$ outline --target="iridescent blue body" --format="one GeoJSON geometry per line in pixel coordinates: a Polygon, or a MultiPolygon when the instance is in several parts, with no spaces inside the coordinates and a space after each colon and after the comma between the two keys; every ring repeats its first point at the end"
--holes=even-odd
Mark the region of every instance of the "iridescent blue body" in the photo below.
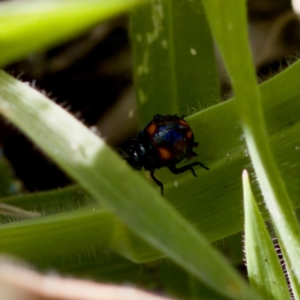
{"type": "Polygon", "coordinates": [[[194,176],[196,176],[193,167],[199,165],[208,170],[206,166],[199,162],[195,162],[191,164],[178,168],[175,165],[180,162],[185,158],[190,159],[197,155],[192,149],[198,145],[194,140],[194,136],[190,127],[186,121],[176,115],[168,115],[164,116],[160,115],[155,115],[152,121],[132,139],[128,145],[123,149],[126,154],[126,161],[136,169],[140,171],[143,167],[147,170],[150,170],[150,174],[153,179],[161,188],[162,195],[163,193],[163,185],[154,175],[154,170],[163,167],[168,167],[172,173],[179,174],[191,169],[194,176]]]}

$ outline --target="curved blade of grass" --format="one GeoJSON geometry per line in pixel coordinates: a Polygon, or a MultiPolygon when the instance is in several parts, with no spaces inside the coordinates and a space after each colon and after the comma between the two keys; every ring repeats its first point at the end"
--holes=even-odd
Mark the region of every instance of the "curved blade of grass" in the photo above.
{"type": "Polygon", "coordinates": [[[168,114],[189,115],[191,111],[197,111],[201,108],[210,106],[219,99],[219,86],[212,40],[201,1],[179,1],[175,0],[161,1],[152,0],[149,5],[136,9],[131,16],[131,38],[134,55],[134,72],[136,93],[140,108],[139,115],[144,123],[149,122],[155,114],[168,114]]]}
{"type": "Polygon", "coordinates": [[[212,248],[200,233],[193,227],[169,204],[139,176],[115,153],[111,150],[94,134],[63,109],[33,89],[0,71],[0,112],[29,136],[48,155],[66,172],[95,197],[97,201],[101,202],[117,215],[123,222],[141,238],[173,260],[179,265],[219,293],[233,299],[251,299],[255,296],[244,281],[225,259],[212,248]],[[139,187],[139,193],[135,191],[134,186],[139,187]]]}
{"type": "Polygon", "coordinates": [[[244,202],[245,226],[245,249],[247,265],[248,275],[251,286],[257,290],[264,299],[276,299],[280,300],[285,299],[290,299],[290,294],[287,285],[285,277],[272,241],[258,208],[251,190],[248,174],[244,169],[243,176],[244,202]]]}
{"type": "Polygon", "coordinates": [[[203,0],[211,27],[220,49],[231,77],[234,90],[236,95],[235,99],[252,162],[258,178],[266,203],[286,252],[291,260],[296,276],[300,282],[300,231],[298,223],[292,208],[291,202],[283,181],[276,166],[276,164],[268,142],[265,124],[261,102],[261,98],[256,80],[247,36],[246,17],[246,1],[236,0],[225,1],[220,0],[216,1],[211,1],[203,0]]]}
{"type": "MultiPolygon", "coordinates": [[[[7,197],[1,199],[1,202],[27,210],[33,210],[41,212],[44,215],[54,214],[66,212],[82,208],[90,207],[96,204],[97,202],[77,185],[73,185],[68,187],[60,189],[48,191],[38,192],[29,194],[7,197]]],[[[12,221],[10,218],[10,222],[12,221]]]]}
{"type": "Polygon", "coordinates": [[[54,1],[48,0],[46,1],[9,1],[0,3],[0,24],[1,22],[0,35],[1,44],[0,47],[0,65],[2,66],[13,62],[26,56],[34,51],[55,45],[63,41],[70,39],[95,25],[99,22],[116,15],[124,12],[140,4],[146,3],[146,1],[140,0],[90,0],[82,1],[76,0],[54,1]]]}
{"type": "Polygon", "coordinates": [[[1,203],[0,201],[0,214],[6,216],[10,216],[22,218],[33,218],[41,216],[41,214],[37,212],[24,210],[19,208],[15,206],[10,205],[5,203],[1,203]]]}

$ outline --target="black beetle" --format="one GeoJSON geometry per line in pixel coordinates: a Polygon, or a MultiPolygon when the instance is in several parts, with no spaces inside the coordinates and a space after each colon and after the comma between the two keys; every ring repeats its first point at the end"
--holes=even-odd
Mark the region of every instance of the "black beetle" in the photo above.
{"type": "Polygon", "coordinates": [[[188,160],[198,155],[193,150],[194,147],[198,146],[198,143],[194,141],[194,135],[188,123],[181,116],[181,118],[176,115],[160,115],[158,114],[153,117],[152,121],[131,140],[123,149],[123,155],[129,164],[137,170],[141,170],[143,167],[150,172],[152,179],[160,186],[162,196],[164,188],[163,185],[154,175],[154,170],[163,167],[168,167],[171,172],[175,174],[179,174],[191,169],[192,174],[196,177],[196,174],[193,168],[194,166],[198,165],[209,171],[209,168],[200,162],[196,162],[177,168],[176,164],[187,158],[188,160]]]}

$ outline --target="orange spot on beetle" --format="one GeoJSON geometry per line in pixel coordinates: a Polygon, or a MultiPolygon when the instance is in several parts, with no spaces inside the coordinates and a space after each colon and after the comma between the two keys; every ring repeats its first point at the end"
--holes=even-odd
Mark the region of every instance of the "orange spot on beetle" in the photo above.
{"type": "Polygon", "coordinates": [[[170,159],[172,155],[172,154],[168,149],[164,148],[159,148],[157,149],[159,153],[161,159],[166,160],[170,159]]]}
{"type": "Polygon", "coordinates": [[[190,129],[186,134],[186,136],[189,140],[190,139],[193,137],[193,133],[190,129]]]}
{"type": "Polygon", "coordinates": [[[188,125],[186,121],[182,119],[178,120],[179,123],[185,126],[189,126],[188,125]]]}
{"type": "Polygon", "coordinates": [[[153,123],[147,128],[147,131],[151,136],[155,133],[156,129],[156,125],[157,124],[153,123]]]}

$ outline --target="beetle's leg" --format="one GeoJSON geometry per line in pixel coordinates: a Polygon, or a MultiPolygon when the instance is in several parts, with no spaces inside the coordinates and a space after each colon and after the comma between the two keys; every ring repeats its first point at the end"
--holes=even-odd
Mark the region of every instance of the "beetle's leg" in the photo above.
{"type": "Polygon", "coordinates": [[[200,162],[196,162],[189,164],[185,166],[178,168],[174,165],[168,167],[171,172],[175,174],[180,174],[186,171],[191,170],[191,171],[195,177],[197,176],[193,168],[194,166],[199,165],[203,168],[207,170],[209,170],[209,168],[205,166],[205,165],[200,162]]]}
{"type": "Polygon", "coordinates": [[[161,194],[163,197],[164,188],[162,182],[159,181],[154,175],[154,173],[155,169],[151,169],[153,170],[150,170],[150,175],[153,180],[160,186],[161,190],[161,194]]]}

